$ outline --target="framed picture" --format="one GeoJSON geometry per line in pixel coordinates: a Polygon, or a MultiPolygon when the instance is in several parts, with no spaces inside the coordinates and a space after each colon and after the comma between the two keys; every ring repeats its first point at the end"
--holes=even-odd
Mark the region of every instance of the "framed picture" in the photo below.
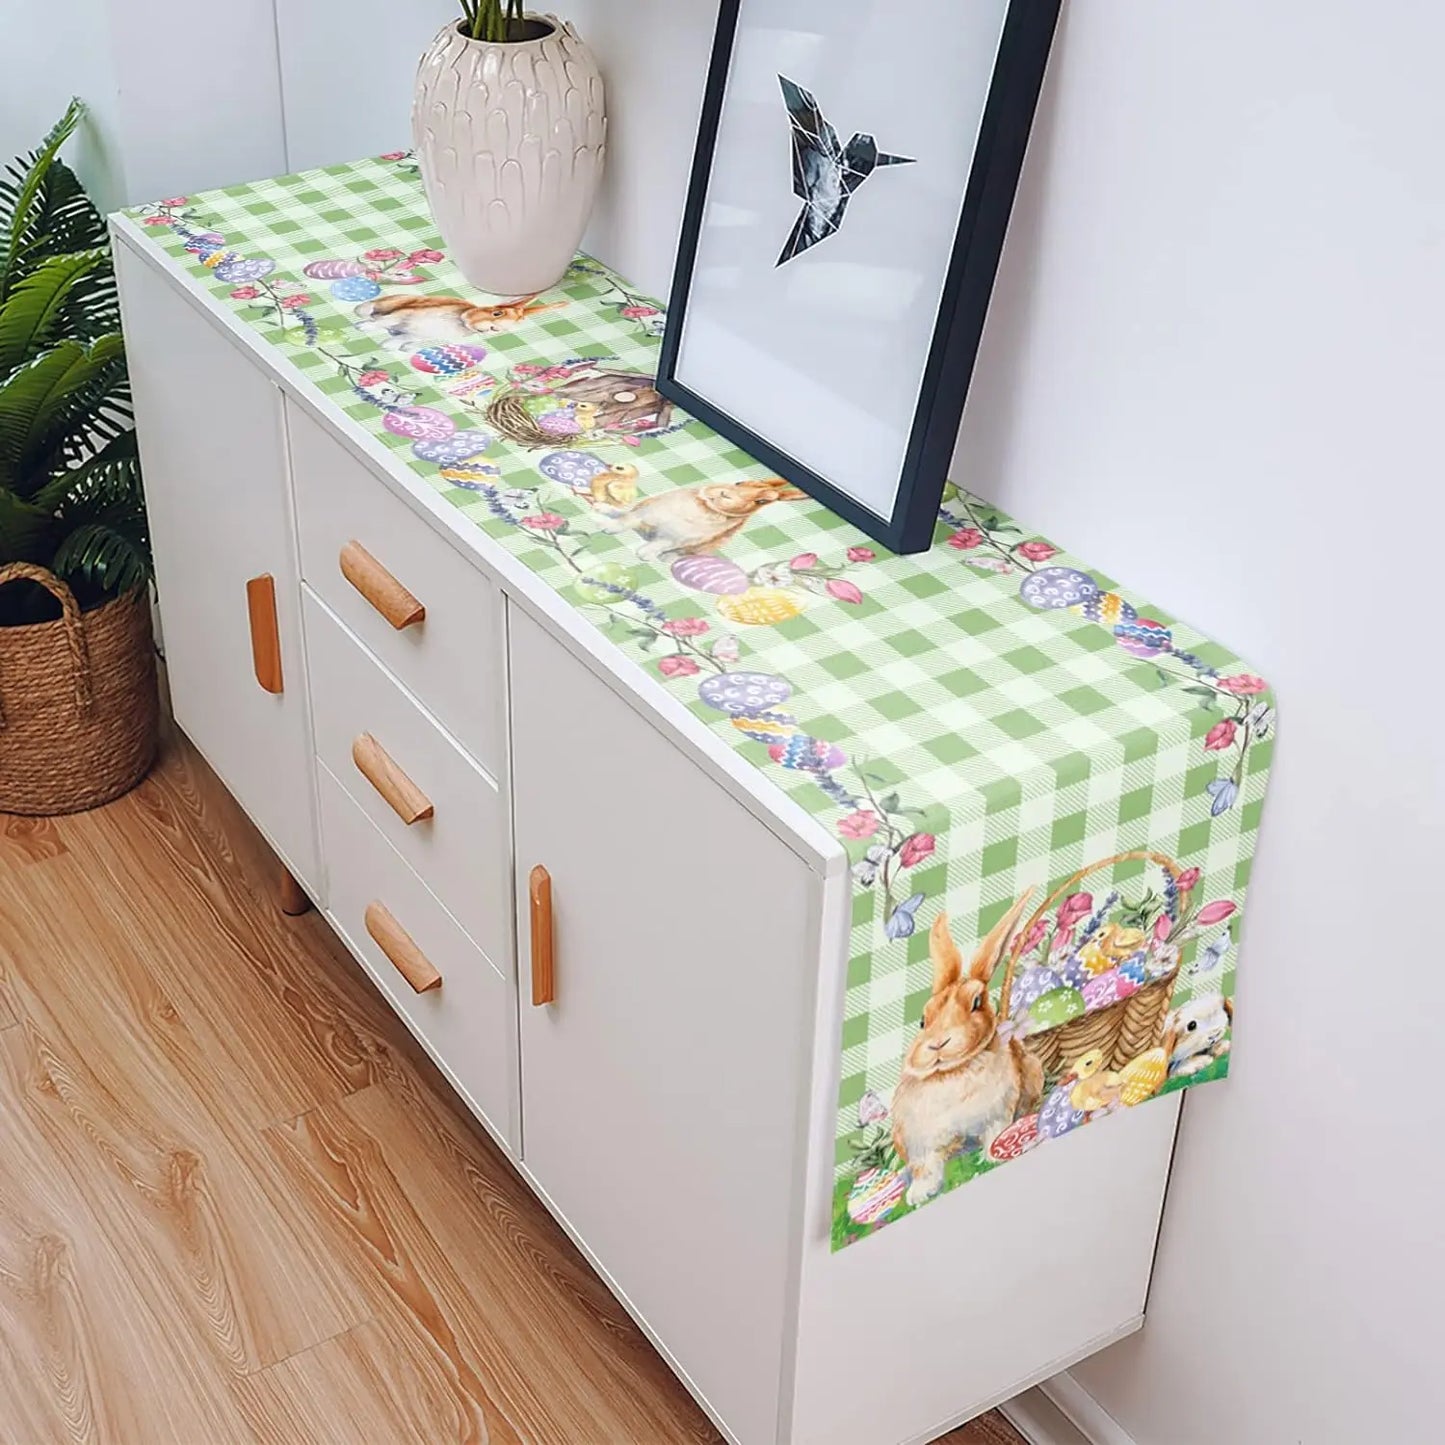
{"type": "Polygon", "coordinates": [[[905,6],[869,0],[723,0],[658,379],[659,391],[897,552],[920,551],[931,543],[1061,0],[917,0],[905,6]]]}

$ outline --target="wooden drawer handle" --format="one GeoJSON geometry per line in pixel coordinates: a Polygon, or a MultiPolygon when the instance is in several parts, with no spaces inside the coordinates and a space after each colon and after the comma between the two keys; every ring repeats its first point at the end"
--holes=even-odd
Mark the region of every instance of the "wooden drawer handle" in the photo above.
{"type": "Polygon", "coordinates": [[[424,792],[405,773],[371,734],[363,733],[356,738],[352,746],[352,760],[360,772],[407,826],[434,817],[434,805],[424,792]]]}
{"type": "Polygon", "coordinates": [[[386,907],[378,901],[374,901],[367,907],[364,917],[365,925],[370,936],[415,992],[422,993],[442,987],[442,976],[386,907]]]}
{"type": "Polygon", "coordinates": [[[531,941],[532,1002],[535,1007],[555,1003],[555,964],[551,880],[547,869],[539,864],[532,869],[529,878],[531,941]]]}
{"type": "Polygon", "coordinates": [[[356,540],[351,540],[341,549],[339,560],[342,573],[355,589],[398,631],[421,622],[425,619],[426,611],[422,603],[356,540]]]}
{"type": "Polygon", "coordinates": [[[255,678],[262,689],[273,695],[283,694],[283,676],[274,577],[269,573],[249,579],[246,584],[247,605],[255,678]]]}

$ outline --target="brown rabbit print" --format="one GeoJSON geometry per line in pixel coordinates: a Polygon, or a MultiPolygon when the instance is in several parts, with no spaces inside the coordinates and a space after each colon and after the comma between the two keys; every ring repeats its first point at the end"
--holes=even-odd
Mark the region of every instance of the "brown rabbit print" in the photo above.
{"type": "Polygon", "coordinates": [[[465,343],[478,335],[508,330],[540,312],[561,308],[566,302],[537,303],[535,295],[513,302],[480,305],[460,297],[393,295],[360,304],[355,311],[360,328],[376,336],[393,350],[405,352],[440,343],[465,343]]]}
{"type": "Polygon", "coordinates": [[[986,1151],[997,1135],[1017,1118],[1038,1109],[1045,1080],[1041,1063],[1016,1039],[1005,1040],[999,1035],[997,1015],[988,986],[1033,891],[1022,896],[980,943],[966,971],[945,912],[936,916],[929,937],[934,982],[918,1034],[910,1041],[892,1103],[894,1147],[912,1174],[906,1202],[917,1206],[940,1191],[948,1158],[971,1141],[986,1151]]]}
{"type": "Polygon", "coordinates": [[[643,540],[637,554],[648,561],[669,561],[687,555],[716,552],[761,509],[777,502],[803,499],[808,495],[777,478],[733,483],[696,485],[647,498],[617,512],[606,524],[608,531],[632,530],[643,540]]]}

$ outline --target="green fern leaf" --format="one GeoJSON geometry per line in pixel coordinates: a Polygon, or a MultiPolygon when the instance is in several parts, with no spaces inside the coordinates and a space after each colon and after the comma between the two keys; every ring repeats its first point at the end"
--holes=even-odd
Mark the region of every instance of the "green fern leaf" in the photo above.
{"type": "Polygon", "coordinates": [[[8,376],[17,367],[38,353],[58,329],[67,305],[72,302],[79,281],[89,273],[109,263],[109,251],[103,247],[50,258],[17,284],[0,312],[0,377],[8,376]]]}
{"type": "Polygon", "coordinates": [[[60,149],[73,133],[84,113],[84,105],[76,97],[30,158],[17,186],[7,194],[0,195],[0,303],[4,302],[18,278],[18,264],[22,257],[25,242],[35,220],[35,209],[48,172],[60,149]]]}

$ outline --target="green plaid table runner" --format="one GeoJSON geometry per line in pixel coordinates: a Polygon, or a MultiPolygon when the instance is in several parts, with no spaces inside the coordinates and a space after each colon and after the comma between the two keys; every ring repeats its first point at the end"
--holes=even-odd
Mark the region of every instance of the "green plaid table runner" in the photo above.
{"type": "Polygon", "coordinates": [[[1266,685],[1232,654],[979,498],[950,487],[930,553],[894,557],[814,501],[796,498],[735,446],[667,404],[651,387],[664,321],[660,306],[584,255],[555,292],[514,305],[469,293],[430,221],[413,158],[400,154],[134,208],[153,244],[193,275],[389,453],[540,577],[845,844],[852,862],[853,904],[837,1120],[834,1248],[861,1238],[938,1196],[1102,1115],[1227,1073],[1239,929],[1274,744],[1274,708],[1266,685]]]}

